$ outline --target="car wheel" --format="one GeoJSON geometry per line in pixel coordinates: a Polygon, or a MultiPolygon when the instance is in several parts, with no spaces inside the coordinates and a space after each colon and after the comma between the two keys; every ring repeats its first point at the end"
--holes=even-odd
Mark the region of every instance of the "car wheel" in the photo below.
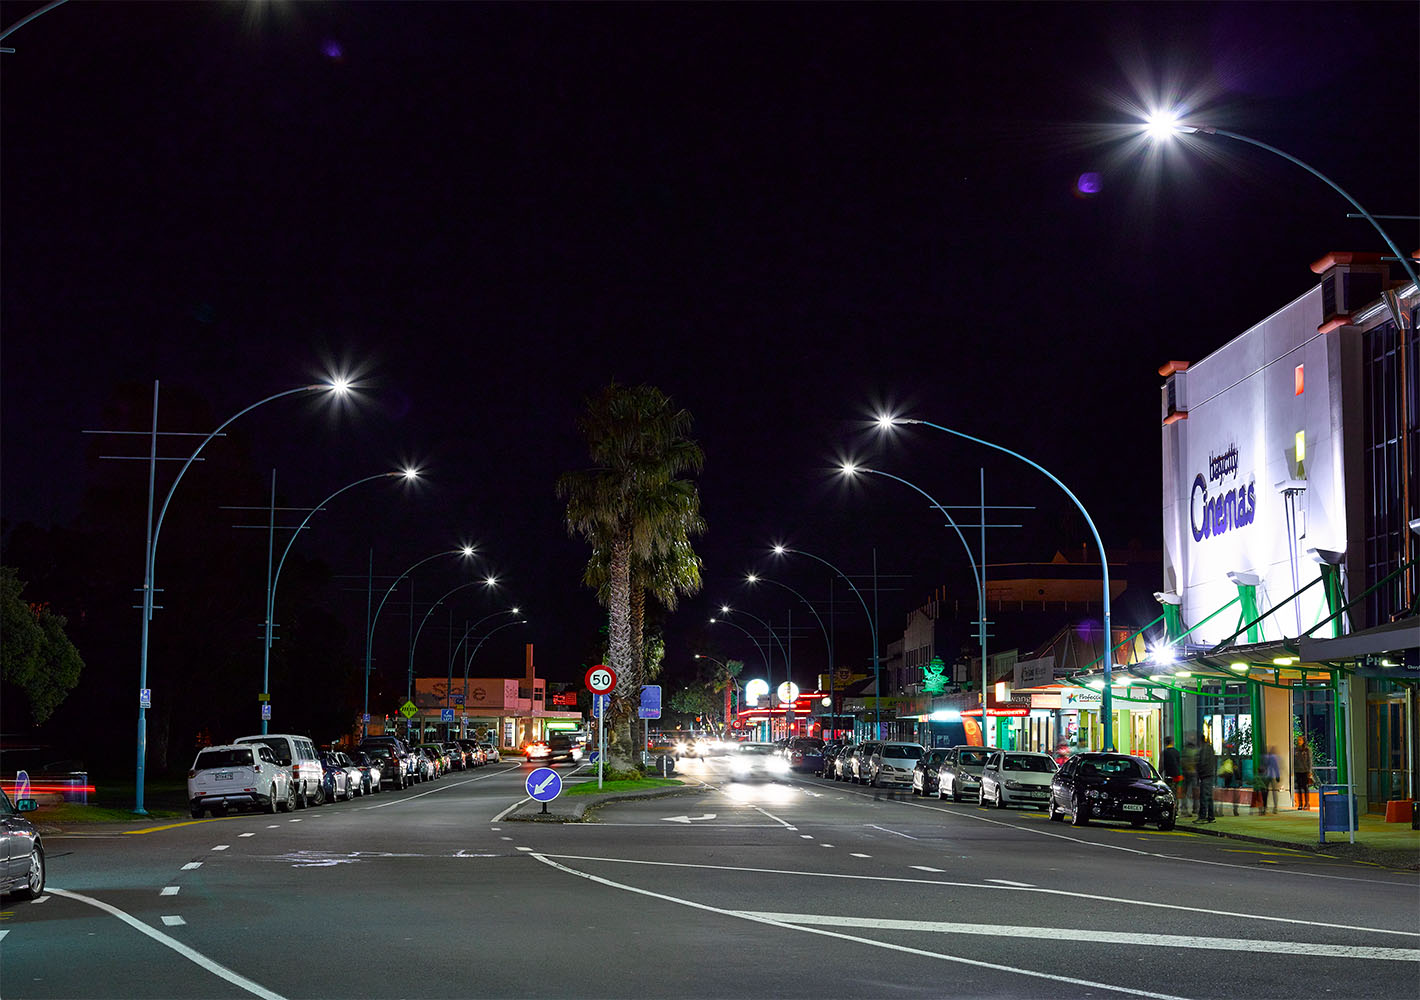
{"type": "Polygon", "coordinates": [[[22,900],[32,900],[38,898],[43,892],[45,884],[45,862],[42,848],[37,844],[32,847],[30,855],[28,871],[25,884],[15,891],[15,896],[22,900]]]}
{"type": "Polygon", "coordinates": [[[320,806],[324,804],[327,798],[323,781],[317,788],[316,794],[314,799],[310,804],[314,806],[320,806]]]}
{"type": "Polygon", "coordinates": [[[280,811],[289,813],[295,810],[295,791],[293,786],[288,783],[287,795],[281,802],[279,806],[280,811]]]}
{"type": "Polygon", "coordinates": [[[275,785],[273,784],[269,790],[268,801],[264,810],[270,814],[275,814],[279,808],[279,802],[275,785]]]}
{"type": "Polygon", "coordinates": [[[1174,829],[1176,820],[1174,814],[1170,813],[1164,816],[1160,821],[1158,825],[1160,831],[1170,831],[1174,829]]]}
{"type": "Polygon", "coordinates": [[[190,814],[193,819],[201,819],[204,814],[204,810],[200,805],[195,805],[190,808],[190,814]]]}
{"type": "Polygon", "coordinates": [[[1071,821],[1073,826],[1084,826],[1088,824],[1089,820],[1087,808],[1082,800],[1077,795],[1072,803],[1071,812],[1071,821]]]}
{"type": "Polygon", "coordinates": [[[1060,822],[1063,818],[1063,814],[1058,810],[1053,797],[1049,800],[1048,808],[1049,820],[1056,822],[1060,822]]]}
{"type": "Polygon", "coordinates": [[[953,781],[951,796],[952,801],[958,803],[962,801],[960,790],[958,785],[953,781]]]}
{"type": "Polygon", "coordinates": [[[998,785],[995,793],[994,804],[997,809],[1004,809],[1006,805],[1000,786],[998,785]]]}
{"type": "Polygon", "coordinates": [[[309,804],[307,798],[304,780],[297,782],[295,809],[305,809],[309,804]]]}

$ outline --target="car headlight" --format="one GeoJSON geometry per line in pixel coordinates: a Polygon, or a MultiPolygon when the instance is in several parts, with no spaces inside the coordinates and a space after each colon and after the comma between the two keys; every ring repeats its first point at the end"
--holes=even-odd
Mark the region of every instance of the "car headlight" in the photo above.
{"type": "Polygon", "coordinates": [[[1004,781],[1004,785],[1007,789],[1014,790],[1022,790],[1027,786],[1020,782],[1012,779],[1004,781]]]}

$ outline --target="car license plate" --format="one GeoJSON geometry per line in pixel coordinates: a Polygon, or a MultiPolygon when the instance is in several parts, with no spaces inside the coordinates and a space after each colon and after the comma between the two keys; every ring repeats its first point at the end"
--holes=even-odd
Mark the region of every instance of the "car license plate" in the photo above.
{"type": "Polygon", "coordinates": [[[1141,804],[1131,804],[1127,803],[1123,805],[1123,811],[1128,812],[1142,812],[1145,807],[1141,804]]]}
{"type": "Polygon", "coordinates": [[[217,780],[231,780],[233,777],[233,773],[229,771],[225,771],[221,772],[217,772],[215,776],[217,780]]]}

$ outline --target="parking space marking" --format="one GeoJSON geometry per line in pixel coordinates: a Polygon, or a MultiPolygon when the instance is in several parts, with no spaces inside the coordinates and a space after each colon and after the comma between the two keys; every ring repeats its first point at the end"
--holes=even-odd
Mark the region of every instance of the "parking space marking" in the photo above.
{"type": "Polygon", "coordinates": [[[173,915],[164,915],[160,918],[165,926],[181,926],[187,923],[181,916],[173,915]]]}
{"type": "Polygon", "coordinates": [[[204,969],[262,1000],[285,1000],[282,996],[218,963],[185,944],[146,924],[112,904],[75,892],[59,889],[52,889],[55,894],[93,906],[110,914],[146,936],[171,949],[204,969]]]}
{"type": "Polygon", "coordinates": [[[173,896],[178,894],[180,887],[176,886],[164,886],[160,892],[160,896],[173,896]]]}
{"type": "Polygon", "coordinates": [[[945,870],[928,866],[920,865],[914,865],[910,868],[929,873],[944,873],[945,870]]]}
{"type": "Polygon", "coordinates": [[[193,870],[201,867],[204,862],[196,861],[187,863],[182,866],[182,870],[193,870]]]}

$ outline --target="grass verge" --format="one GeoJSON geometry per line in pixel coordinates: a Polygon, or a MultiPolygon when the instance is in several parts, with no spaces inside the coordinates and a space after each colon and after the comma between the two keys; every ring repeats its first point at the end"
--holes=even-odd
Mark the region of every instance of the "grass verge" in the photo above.
{"type": "Polygon", "coordinates": [[[149,808],[147,816],[136,816],[131,807],[119,808],[73,803],[62,803],[53,805],[43,805],[37,810],[23,815],[37,824],[66,825],[88,823],[111,823],[170,818],[187,816],[186,812],[157,808],[149,808]]]}
{"type": "Polygon", "coordinates": [[[595,779],[579,782],[565,787],[563,795],[592,795],[602,793],[632,791],[678,786],[683,784],[682,780],[667,778],[643,778],[636,780],[624,780],[606,781],[599,790],[595,779]]]}

